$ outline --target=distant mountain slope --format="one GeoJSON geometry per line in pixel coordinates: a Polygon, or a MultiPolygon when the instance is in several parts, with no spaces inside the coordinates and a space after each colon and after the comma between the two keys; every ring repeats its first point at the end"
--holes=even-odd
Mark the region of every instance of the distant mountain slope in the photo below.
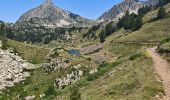
{"type": "Polygon", "coordinates": [[[145,5],[150,6],[156,6],[158,4],[159,0],[149,0],[145,1],[135,0],[124,0],[124,1],[116,5],[115,5],[109,10],[101,15],[101,16],[96,20],[100,22],[109,20],[113,20],[117,19],[121,17],[125,14],[126,11],[129,11],[131,13],[135,13],[137,14],[139,8],[145,5]]]}
{"type": "Polygon", "coordinates": [[[97,19],[98,21],[113,20],[114,18],[118,18],[123,16],[126,11],[128,11],[132,12],[137,13],[138,10],[143,4],[137,0],[125,0],[119,4],[114,6],[109,10],[102,15],[97,19]]]}
{"type": "Polygon", "coordinates": [[[143,4],[149,6],[153,6],[157,5],[160,1],[164,1],[162,0],[149,0],[142,2],[145,3],[143,4]]]}
{"type": "Polygon", "coordinates": [[[89,21],[89,20],[80,16],[76,14],[74,14],[68,11],[66,11],[62,9],[57,7],[53,4],[52,0],[46,0],[44,3],[39,6],[35,8],[30,10],[21,16],[16,23],[18,24],[19,23],[25,22],[30,21],[28,22],[34,23],[40,25],[52,27],[53,26],[61,27],[64,26],[77,23],[81,23],[89,21]]]}

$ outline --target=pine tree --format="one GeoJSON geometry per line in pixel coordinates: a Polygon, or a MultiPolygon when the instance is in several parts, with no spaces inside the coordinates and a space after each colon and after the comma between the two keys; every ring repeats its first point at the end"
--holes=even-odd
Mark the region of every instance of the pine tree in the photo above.
{"type": "Polygon", "coordinates": [[[12,39],[13,39],[14,35],[12,32],[12,29],[6,29],[6,37],[12,39]]]}
{"type": "Polygon", "coordinates": [[[112,34],[112,23],[110,23],[106,25],[105,30],[106,36],[108,36],[112,34]]]}
{"type": "Polygon", "coordinates": [[[100,34],[100,41],[101,43],[105,42],[106,34],[104,30],[102,30],[100,34]]]}
{"type": "Polygon", "coordinates": [[[5,33],[4,32],[5,25],[3,21],[0,26],[0,34],[1,36],[5,33]]]}
{"type": "Polygon", "coordinates": [[[164,7],[160,7],[159,11],[158,9],[158,13],[157,17],[158,19],[162,19],[166,17],[166,12],[164,7]]]}
{"type": "Polygon", "coordinates": [[[143,24],[142,19],[142,17],[140,16],[138,16],[136,20],[135,30],[137,30],[141,28],[142,26],[142,22],[143,24]]]}

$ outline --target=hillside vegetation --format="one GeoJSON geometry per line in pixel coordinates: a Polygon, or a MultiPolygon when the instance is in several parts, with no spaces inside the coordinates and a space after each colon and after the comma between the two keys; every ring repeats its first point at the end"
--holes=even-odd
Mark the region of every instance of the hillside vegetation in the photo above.
{"type": "MultiPolygon", "coordinates": [[[[24,58],[29,61],[33,63],[42,63],[49,53],[49,59],[46,60],[53,64],[49,68],[55,64],[58,59],[68,63],[68,67],[62,68],[58,71],[52,71],[50,72],[41,67],[37,70],[31,71],[31,76],[26,80],[17,84],[13,87],[3,90],[4,93],[0,93],[0,99],[3,98],[4,100],[13,99],[15,100],[22,99],[27,96],[35,96],[35,100],[49,100],[53,99],[58,100],[80,100],[80,98],[83,100],[117,100],[121,99],[136,100],[156,100],[164,97],[165,93],[160,77],[155,71],[153,67],[153,62],[150,56],[145,50],[150,47],[158,46],[158,50],[162,55],[166,54],[166,57],[169,57],[169,51],[170,45],[168,37],[170,37],[170,18],[168,17],[162,19],[152,20],[158,10],[159,9],[149,11],[143,18],[144,20],[143,26],[137,30],[125,30],[124,28],[116,29],[113,33],[108,35],[103,42],[103,47],[89,54],[83,55],[74,55],[68,54],[67,49],[73,48],[77,48],[79,49],[94,44],[98,45],[100,40],[100,34],[105,27],[95,27],[94,30],[87,29],[83,29],[77,33],[75,30],[71,32],[72,36],[75,32],[76,33],[75,39],[67,43],[61,43],[62,48],[58,48],[59,43],[50,44],[49,47],[55,46],[56,48],[50,53],[50,49],[26,44],[3,38],[1,38],[2,42],[7,47],[11,47],[19,54],[24,58]],[[56,79],[61,78],[65,76],[69,76],[69,74],[76,70],[75,66],[81,64],[81,67],[77,69],[84,72],[81,78],[69,85],[65,85],[61,88],[57,88],[54,84],[56,83],[56,79]],[[105,61],[97,63],[92,59],[94,57],[99,59],[105,56],[109,57],[105,61]],[[98,71],[89,72],[95,69],[98,71]],[[46,96],[41,97],[42,94],[46,96]],[[149,14],[153,12],[155,14],[149,14]],[[82,38],[76,38],[80,36],[82,38]],[[53,59],[55,63],[52,63],[53,59]]],[[[170,8],[169,4],[165,5],[166,10],[170,8]]]]}
{"type": "MultiPolygon", "coordinates": [[[[145,23],[145,21],[144,20],[144,25],[138,30],[133,32],[127,30],[121,29],[113,33],[109,36],[106,39],[105,45],[103,49],[113,53],[114,54],[116,54],[117,58],[118,59],[114,61],[120,60],[122,61],[120,64],[115,66],[111,64],[111,65],[110,69],[105,72],[106,73],[101,76],[97,74],[99,73],[94,74],[92,80],[88,81],[83,81],[86,79],[83,79],[77,83],[73,84],[79,86],[79,93],[81,93],[81,97],[82,99],[99,100],[103,100],[103,99],[107,100],[114,99],[114,100],[127,98],[131,100],[153,100],[161,98],[163,98],[164,92],[163,85],[159,77],[156,73],[153,68],[153,62],[149,54],[144,50],[147,48],[159,45],[161,41],[165,40],[168,37],[170,37],[170,29],[169,31],[170,23],[170,18],[164,18],[166,19],[162,19],[145,23]]],[[[56,98],[60,100],[65,100],[69,99],[70,93],[71,92],[67,92],[56,98]]],[[[169,50],[169,41],[167,44],[167,42],[160,45],[159,48],[165,48],[162,50],[169,50]]],[[[142,18],[150,17],[146,20],[150,20],[150,18],[154,18],[153,17],[152,13],[150,16],[150,13],[155,12],[155,15],[158,10],[153,10],[146,15],[142,18]]],[[[164,7],[169,10],[169,4],[164,7]]],[[[108,68],[108,65],[104,65],[103,68],[108,68]]],[[[106,52],[102,52],[100,53],[104,53],[106,52]]],[[[101,49],[99,52],[102,51],[101,49]]]]}
{"type": "Polygon", "coordinates": [[[15,51],[14,52],[18,53],[18,55],[19,55],[26,60],[27,60],[32,63],[37,64],[39,64],[43,62],[49,53],[50,51],[50,49],[42,47],[31,45],[23,43],[8,39],[1,37],[0,38],[2,40],[4,47],[4,49],[11,48],[15,51]]]}

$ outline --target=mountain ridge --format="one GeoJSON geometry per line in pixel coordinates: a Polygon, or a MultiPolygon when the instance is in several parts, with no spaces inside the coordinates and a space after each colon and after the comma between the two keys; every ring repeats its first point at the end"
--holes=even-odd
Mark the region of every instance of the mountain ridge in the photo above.
{"type": "Polygon", "coordinates": [[[116,5],[115,5],[110,9],[106,12],[105,12],[96,20],[99,22],[109,21],[110,19],[110,21],[117,20],[122,17],[125,13],[127,11],[131,12],[129,13],[133,13],[137,14],[138,13],[138,9],[144,6],[156,6],[158,4],[159,0],[149,0],[145,1],[135,0],[124,0],[124,1],[116,5]]]}
{"type": "Polygon", "coordinates": [[[17,21],[16,24],[19,24],[23,22],[30,22],[32,23],[41,25],[51,27],[55,26],[60,27],[67,26],[72,24],[81,23],[85,23],[91,20],[84,18],[77,14],[75,14],[69,11],[65,10],[62,9],[58,7],[53,4],[52,0],[44,0],[46,1],[39,6],[32,9],[31,9],[22,15],[21,16],[17,21]]]}

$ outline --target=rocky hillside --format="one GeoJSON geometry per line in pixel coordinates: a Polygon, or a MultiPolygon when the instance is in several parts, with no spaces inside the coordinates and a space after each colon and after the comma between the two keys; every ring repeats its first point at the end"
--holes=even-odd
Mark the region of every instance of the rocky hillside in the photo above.
{"type": "Polygon", "coordinates": [[[71,24],[80,23],[84,23],[89,21],[89,20],[82,17],[76,14],[70,13],[72,12],[67,11],[55,6],[52,1],[53,0],[46,0],[44,3],[39,6],[35,8],[30,10],[21,16],[17,22],[16,22],[17,24],[25,22],[29,22],[40,25],[51,27],[55,26],[60,27],[66,26],[71,24]]]}
{"type": "Polygon", "coordinates": [[[16,55],[15,54],[14,52],[13,54],[11,50],[3,50],[1,49],[2,45],[2,43],[0,40],[0,74],[1,72],[0,81],[0,90],[5,88],[8,87],[14,86],[14,83],[17,83],[24,80],[29,76],[29,72],[26,72],[26,70],[30,70],[35,68],[36,67],[32,64],[27,62],[20,57],[16,55]]]}
{"type": "Polygon", "coordinates": [[[156,6],[158,4],[159,0],[151,0],[143,1],[143,2],[139,0],[124,0],[123,2],[119,3],[119,4],[114,6],[109,10],[100,16],[97,20],[97,21],[101,22],[110,20],[114,20],[120,18],[124,15],[126,11],[130,11],[128,12],[133,13],[137,14],[138,12],[138,10],[139,8],[145,6],[143,5],[152,6],[156,6]]]}
{"type": "Polygon", "coordinates": [[[165,0],[148,0],[143,2],[144,4],[145,5],[150,6],[154,6],[158,4],[158,2],[163,1],[165,0]]]}

